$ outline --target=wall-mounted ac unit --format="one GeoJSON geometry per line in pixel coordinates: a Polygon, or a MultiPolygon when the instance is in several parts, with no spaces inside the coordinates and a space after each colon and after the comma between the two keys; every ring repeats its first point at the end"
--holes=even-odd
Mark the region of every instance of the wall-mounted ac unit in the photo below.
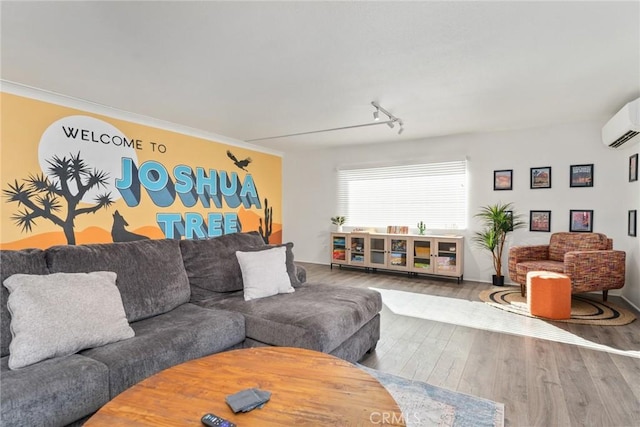
{"type": "Polygon", "coordinates": [[[602,130],[602,137],[604,145],[613,148],[617,148],[629,146],[640,141],[640,98],[628,103],[609,120],[604,126],[602,130]]]}

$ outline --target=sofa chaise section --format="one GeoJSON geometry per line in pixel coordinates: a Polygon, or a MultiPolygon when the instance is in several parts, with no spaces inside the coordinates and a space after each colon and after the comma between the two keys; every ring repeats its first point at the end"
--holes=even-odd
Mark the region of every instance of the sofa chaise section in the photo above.
{"type": "Polygon", "coordinates": [[[227,235],[205,240],[181,240],[181,250],[192,291],[191,302],[204,307],[231,311],[244,314],[246,326],[246,347],[265,345],[299,347],[330,353],[353,362],[357,361],[368,351],[374,349],[380,335],[379,313],[383,307],[380,294],[373,290],[316,283],[302,283],[305,279],[304,270],[297,268],[293,261],[292,244],[287,244],[287,269],[294,291],[248,301],[244,300],[242,272],[234,252],[267,249],[258,234],[252,232],[227,235]]]}
{"type": "Polygon", "coordinates": [[[357,361],[368,351],[374,349],[379,337],[379,313],[383,307],[380,294],[374,290],[316,283],[305,283],[295,288],[295,293],[283,294],[244,302],[242,292],[236,292],[219,300],[215,298],[197,303],[207,307],[228,310],[241,313],[245,316],[247,341],[244,346],[257,346],[261,345],[299,347],[337,355],[353,362],[357,361]],[[353,339],[351,346],[344,345],[353,339]]]}

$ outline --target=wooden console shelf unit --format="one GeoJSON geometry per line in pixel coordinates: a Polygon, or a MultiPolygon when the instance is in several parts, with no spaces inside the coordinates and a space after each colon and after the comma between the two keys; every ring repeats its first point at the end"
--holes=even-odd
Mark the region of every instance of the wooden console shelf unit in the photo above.
{"type": "Polygon", "coordinates": [[[384,270],[402,271],[412,275],[423,274],[456,278],[459,283],[463,278],[464,265],[463,261],[464,249],[464,238],[459,236],[393,234],[353,232],[331,232],[331,265],[361,267],[375,272],[379,269],[384,270]]]}

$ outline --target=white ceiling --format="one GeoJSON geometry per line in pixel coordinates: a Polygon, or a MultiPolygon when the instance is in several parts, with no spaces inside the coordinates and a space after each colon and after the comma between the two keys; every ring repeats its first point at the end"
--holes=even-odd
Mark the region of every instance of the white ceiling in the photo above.
{"type": "Polygon", "coordinates": [[[1,2],[1,75],[3,79],[241,140],[247,140],[372,122],[373,99],[405,122],[403,135],[383,125],[256,142],[259,146],[283,150],[378,142],[394,142],[454,134],[526,128],[584,120],[604,120],[629,101],[640,96],[640,2],[217,2],[1,2]]]}

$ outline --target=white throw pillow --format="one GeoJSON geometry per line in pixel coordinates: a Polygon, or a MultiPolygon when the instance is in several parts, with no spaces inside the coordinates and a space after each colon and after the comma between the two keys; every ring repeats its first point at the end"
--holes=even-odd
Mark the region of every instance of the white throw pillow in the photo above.
{"type": "Polygon", "coordinates": [[[119,290],[116,286],[116,273],[103,271],[88,273],[59,273],[44,275],[15,274],[6,279],[3,283],[10,293],[7,304],[11,317],[10,327],[12,335],[8,365],[10,369],[17,369],[50,358],[74,354],[82,349],[91,348],[133,337],[135,333],[128,323],[119,290]]]}
{"type": "Polygon", "coordinates": [[[246,252],[237,251],[236,254],[242,273],[245,301],[271,296],[280,293],[289,293],[294,292],[286,267],[286,247],[282,246],[263,250],[246,252]]]}

